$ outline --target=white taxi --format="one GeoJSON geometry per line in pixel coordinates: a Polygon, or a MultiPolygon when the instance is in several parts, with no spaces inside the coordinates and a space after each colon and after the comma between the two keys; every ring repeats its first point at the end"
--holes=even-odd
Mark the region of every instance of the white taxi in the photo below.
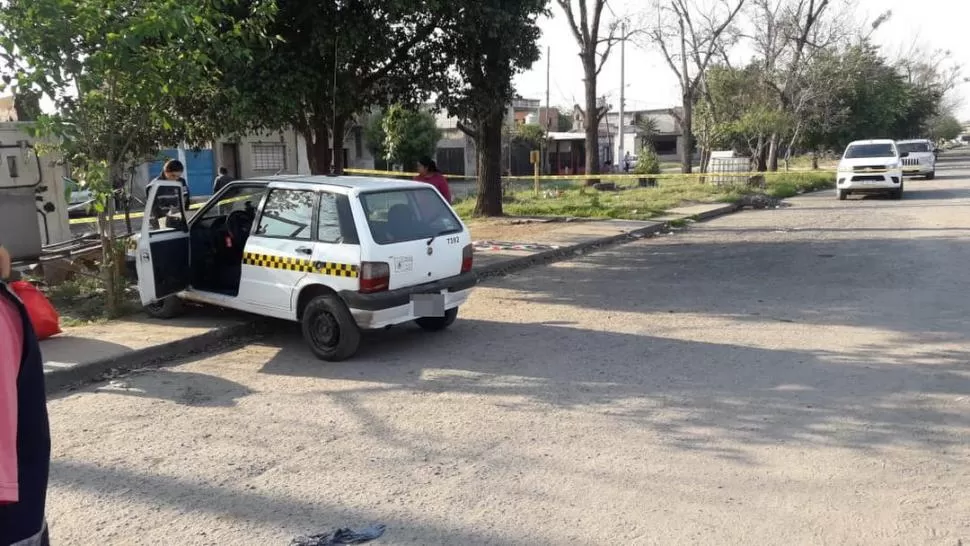
{"type": "Polygon", "coordinates": [[[377,329],[413,321],[424,330],[444,330],[456,320],[458,307],[467,300],[476,281],[472,268],[473,252],[469,231],[436,189],[428,184],[370,177],[290,175],[231,182],[187,220],[180,183],[157,182],[150,188],[140,235],[129,246],[129,259],[137,275],[141,300],[150,316],[166,318],[181,314],[184,300],[300,322],[305,340],[316,357],[334,362],[354,356],[359,346],[362,329],[377,329]]]}

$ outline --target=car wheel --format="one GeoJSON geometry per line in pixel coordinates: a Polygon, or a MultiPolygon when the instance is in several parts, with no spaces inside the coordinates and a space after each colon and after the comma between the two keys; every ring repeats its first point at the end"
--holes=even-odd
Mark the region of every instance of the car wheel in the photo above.
{"type": "Polygon", "coordinates": [[[175,318],[184,314],[185,310],[184,302],[177,296],[170,296],[143,307],[145,311],[150,317],[164,319],[168,319],[175,318]]]}
{"type": "Polygon", "coordinates": [[[904,190],[903,186],[901,183],[900,187],[892,192],[892,198],[897,200],[902,199],[904,190]]]}
{"type": "Polygon", "coordinates": [[[935,177],[935,171],[932,171],[926,175],[925,178],[927,180],[933,180],[935,177]]]}
{"type": "Polygon", "coordinates": [[[444,316],[438,317],[423,317],[415,319],[415,323],[421,328],[426,331],[433,332],[441,331],[447,328],[455,322],[458,312],[458,308],[457,307],[446,310],[444,316]]]}
{"type": "Polygon", "coordinates": [[[356,353],[360,345],[361,333],[352,315],[342,300],[334,294],[324,294],[316,297],[309,302],[303,312],[302,319],[302,331],[304,338],[311,350],[319,359],[327,361],[340,361],[351,357],[356,353]]]}
{"type": "Polygon", "coordinates": [[[845,190],[838,190],[837,194],[839,200],[846,200],[848,196],[848,192],[845,190]]]}

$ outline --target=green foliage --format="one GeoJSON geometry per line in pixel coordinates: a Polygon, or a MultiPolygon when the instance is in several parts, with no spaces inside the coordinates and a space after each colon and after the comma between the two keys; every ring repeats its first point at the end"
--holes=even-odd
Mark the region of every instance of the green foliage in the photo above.
{"type": "Polygon", "coordinates": [[[400,105],[393,105],[386,111],[382,121],[382,131],[384,135],[383,147],[384,157],[390,163],[404,165],[407,169],[412,166],[423,156],[433,156],[442,134],[437,127],[435,117],[430,113],[424,110],[416,110],[408,109],[400,105]]]}
{"type": "Polygon", "coordinates": [[[637,154],[637,161],[634,170],[634,174],[657,174],[661,173],[661,166],[659,158],[652,146],[643,146],[637,154]]]}
{"type": "Polygon", "coordinates": [[[563,132],[567,132],[571,130],[573,126],[573,121],[572,116],[564,112],[569,110],[564,108],[559,111],[557,118],[557,131],[563,132]]]}
{"type": "Polygon", "coordinates": [[[936,140],[951,140],[957,138],[963,131],[963,126],[957,118],[949,114],[935,116],[929,123],[929,133],[930,137],[936,140]]]}
{"type": "Polygon", "coordinates": [[[512,80],[515,75],[529,68],[539,57],[538,39],[541,34],[537,19],[546,12],[547,0],[465,0],[442,3],[437,14],[443,33],[443,54],[450,66],[424,82],[434,84],[438,104],[459,120],[459,127],[475,140],[478,157],[479,194],[476,209],[478,214],[494,216],[502,214],[501,162],[502,134],[506,109],[514,95],[512,80]]]}
{"type": "Polygon", "coordinates": [[[233,4],[223,0],[135,2],[131,0],[9,0],[0,12],[0,58],[6,84],[14,83],[14,92],[27,95],[40,91],[53,100],[57,113],[38,116],[32,129],[74,167],[79,185],[93,191],[102,239],[102,262],[108,313],[113,315],[120,309],[122,292],[118,266],[123,255],[113,244],[114,224],[110,220],[114,200],[109,197],[130,166],[152,158],[160,145],[210,140],[214,133],[204,119],[180,115],[179,105],[202,102],[218,93],[218,67],[222,61],[244,59],[247,50],[238,47],[246,40],[259,38],[267,18],[273,14],[273,4],[251,4],[240,19],[231,15],[233,4]]]}
{"type": "Polygon", "coordinates": [[[532,150],[540,149],[546,138],[546,133],[542,126],[537,124],[522,124],[517,127],[513,138],[516,142],[524,144],[532,150]]]}
{"type": "Polygon", "coordinates": [[[278,12],[267,33],[280,36],[282,40],[252,45],[253,60],[225,67],[224,94],[216,108],[209,108],[207,115],[231,121],[236,132],[260,129],[296,128],[307,140],[311,171],[324,174],[330,171],[330,147],[341,148],[346,128],[362,113],[396,103],[415,104],[427,98],[432,83],[445,68],[447,60],[442,53],[445,34],[440,31],[441,8],[438,0],[357,0],[349,2],[307,2],[295,0],[276,0],[278,12]]]}

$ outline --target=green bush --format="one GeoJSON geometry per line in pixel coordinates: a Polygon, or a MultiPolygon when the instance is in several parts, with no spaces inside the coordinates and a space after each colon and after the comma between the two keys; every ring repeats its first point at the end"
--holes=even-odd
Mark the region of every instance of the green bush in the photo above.
{"type": "Polygon", "coordinates": [[[661,173],[661,168],[660,161],[658,156],[652,147],[648,145],[641,148],[640,152],[638,153],[636,165],[634,169],[634,174],[657,174],[661,173]]]}

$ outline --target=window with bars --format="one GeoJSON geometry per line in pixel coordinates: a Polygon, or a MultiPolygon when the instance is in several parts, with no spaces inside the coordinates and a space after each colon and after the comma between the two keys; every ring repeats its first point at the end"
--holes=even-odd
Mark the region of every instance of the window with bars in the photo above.
{"type": "Polygon", "coordinates": [[[254,171],[271,171],[276,172],[286,169],[286,148],[285,144],[277,143],[252,143],[252,167],[254,171]]]}

